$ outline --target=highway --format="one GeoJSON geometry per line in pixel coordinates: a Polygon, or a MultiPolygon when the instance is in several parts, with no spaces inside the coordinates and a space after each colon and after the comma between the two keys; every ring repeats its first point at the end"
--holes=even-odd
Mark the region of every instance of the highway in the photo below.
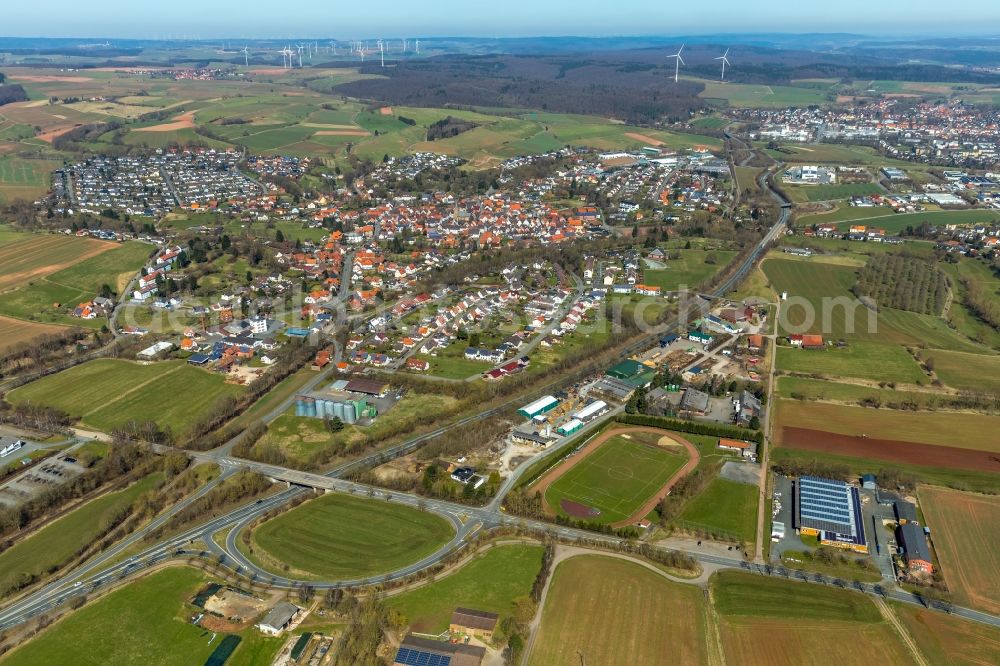
{"type": "MultiPolygon", "coordinates": [[[[339,466],[322,475],[232,457],[233,440],[210,452],[184,451],[197,462],[215,462],[223,469],[222,475],[104,553],[0,609],[0,631],[18,625],[72,599],[93,592],[166,559],[194,557],[210,558],[249,579],[286,589],[308,584],[315,588],[350,587],[404,578],[432,566],[463,548],[479,533],[507,526],[553,535],[561,539],[601,542],[614,547],[626,541],[616,537],[508,515],[501,510],[501,502],[531,465],[523,464],[505,479],[496,496],[486,506],[471,506],[366,486],[344,478],[353,472],[409,453],[432,439],[448,431],[509,410],[536,395],[545,395],[580,379],[580,373],[572,373],[520,396],[392,446],[339,466]],[[327,581],[300,581],[267,571],[250,562],[236,546],[243,531],[259,517],[311,489],[347,493],[419,508],[443,516],[456,529],[453,538],[433,554],[393,572],[366,579],[327,581]],[[168,519],[239,469],[255,470],[290,487],[149,546],[124,561],[111,562],[165,523],[168,519]],[[223,546],[215,542],[212,535],[229,528],[223,546]]],[[[817,584],[851,587],[861,592],[911,604],[924,605],[982,623],[1000,627],[1000,617],[971,610],[926,602],[903,590],[876,585],[839,581],[812,573],[752,563],[738,557],[726,557],[694,551],[686,553],[699,562],[767,575],[793,578],[817,584]]],[[[772,190],[781,205],[779,218],[743,261],[710,295],[715,298],[723,297],[740,282],[785,229],[791,206],[772,190]]],[[[677,316],[621,349],[620,357],[626,357],[655,343],[663,333],[680,324],[677,316]]],[[[263,418],[269,421],[284,412],[295,398],[290,396],[263,418]]],[[[621,411],[621,407],[588,424],[582,434],[595,429],[621,411]]],[[[554,446],[538,455],[533,461],[556,455],[563,447],[554,446]]],[[[695,302],[700,313],[710,307],[710,300],[699,296],[695,302]]],[[[307,384],[306,391],[328,378],[325,371],[307,384]]],[[[759,178],[761,186],[767,188],[766,173],[759,178]]],[[[586,368],[583,377],[593,371],[586,368]]]]}

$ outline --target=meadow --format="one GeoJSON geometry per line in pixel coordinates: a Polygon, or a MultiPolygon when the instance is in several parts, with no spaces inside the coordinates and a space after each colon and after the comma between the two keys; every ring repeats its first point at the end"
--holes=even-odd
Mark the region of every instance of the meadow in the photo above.
{"type": "Polygon", "coordinates": [[[788,186],[788,193],[793,201],[807,201],[811,202],[837,200],[842,200],[857,196],[864,196],[882,193],[881,187],[873,183],[857,183],[855,184],[837,184],[802,186],[788,186]]]}
{"type": "MultiPolygon", "coordinates": [[[[220,641],[212,632],[191,624],[190,617],[199,610],[187,603],[209,579],[200,571],[185,567],[172,567],[152,573],[93,602],[56,623],[3,658],[2,663],[11,666],[72,663],[76,666],[103,666],[107,664],[156,664],[162,666],[187,666],[205,663],[220,641]]],[[[264,637],[253,627],[241,633],[242,642],[227,662],[227,666],[248,666],[263,657],[269,662],[282,643],[282,639],[264,637]]]]}
{"type": "MultiPolygon", "coordinates": [[[[549,506],[560,515],[567,515],[561,504],[564,499],[597,509],[601,514],[587,519],[602,523],[612,523],[629,518],[673,476],[684,465],[688,458],[685,452],[679,447],[675,450],[658,447],[637,439],[631,439],[618,435],[608,440],[552,483],[545,492],[545,499],[549,506]]],[[[635,433],[632,437],[648,433],[635,433]]]]}
{"type": "Polygon", "coordinates": [[[934,349],[919,351],[921,359],[932,362],[934,374],[945,384],[956,389],[975,392],[1000,392],[1000,356],[957,352],[934,349]]]}
{"type": "Polygon", "coordinates": [[[533,666],[575,666],[580,663],[580,654],[584,654],[587,664],[629,664],[635,666],[660,666],[665,663],[688,664],[706,663],[708,646],[705,618],[703,594],[697,587],[671,582],[660,574],[634,562],[596,555],[581,555],[564,561],[556,566],[543,608],[537,637],[526,662],[533,666]]]}
{"type": "Polygon", "coordinates": [[[814,104],[823,104],[827,101],[824,91],[813,88],[758,84],[743,84],[728,82],[703,81],[706,89],[698,96],[711,100],[722,100],[734,107],[755,108],[786,108],[790,106],[806,106],[814,104]]]}
{"type": "Polygon", "coordinates": [[[911,355],[900,346],[876,343],[852,342],[845,348],[829,348],[818,350],[781,346],[777,348],[777,369],[788,372],[824,375],[834,377],[849,377],[879,382],[896,382],[914,384],[927,384],[929,380],[911,355]]]}
{"type": "Polygon", "coordinates": [[[945,579],[957,602],[994,614],[1000,612],[1000,581],[995,574],[1000,568],[1000,557],[995,544],[995,537],[1000,527],[1000,498],[922,485],[919,491],[920,506],[931,532],[931,539],[945,579]]]}
{"type": "Polygon", "coordinates": [[[19,249],[26,253],[12,263],[20,268],[0,274],[17,281],[17,287],[0,295],[0,313],[27,320],[95,328],[104,325],[104,319],[85,320],[69,316],[68,312],[79,303],[92,299],[106,283],[114,291],[119,290],[142,265],[152,250],[148,244],[132,241],[118,245],[102,241],[61,236],[32,237],[30,246],[18,248],[21,242],[3,246],[2,252],[12,253],[19,249]],[[54,255],[50,255],[49,247],[53,248],[54,255]],[[88,245],[78,245],[82,241],[88,245]]]}
{"type": "Polygon", "coordinates": [[[666,259],[666,269],[644,269],[642,280],[644,284],[661,287],[664,291],[675,291],[682,287],[694,288],[702,284],[730,262],[737,252],[729,250],[711,250],[689,249],[680,251],[680,256],[677,260],[666,259]]]}
{"type": "Polygon", "coordinates": [[[453,530],[447,521],[433,514],[382,500],[366,499],[339,494],[329,494],[305,503],[262,524],[252,532],[253,552],[251,556],[261,560],[263,565],[276,570],[275,564],[287,565],[295,573],[308,578],[328,580],[346,580],[377,575],[416,562],[441,548],[452,538],[453,530]]]}
{"type": "Polygon", "coordinates": [[[535,545],[514,544],[510,545],[494,545],[476,556],[456,571],[417,588],[387,597],[388,605],[402,613],[408,620],[411,631],[432,634],[438,634],[447,630],[452,613],[456,607],[470,607],[504,616],[510,614],[514,600],[529,594],[540,569],[543,547],[535,545]]]}
{"type": "Polygon", "coordinates": [[[717,477],[711,481],[705,490],[686,504],[676,522],[681,528],[714,534],[721,537],[749,544],[755,543],[759,494],[756,486],[717,477]]]}
{"type": "Polygon", "coordinates": [[[18,581],[38,578],[61,567],[74,558],[77,552],[90,545],[99,538],[111,518],[127,507],[142,494],[152,490],[163,477],[159,474],[152,474],[122,490],[106,494],[87,502],[0,553],[0,591],[5,591],[18,581]]]}
{"type": "MultiPolygon", "coordinates": [[[[822,255],[807,260],[770,257],[763,262],[762,269],[772,288],[778,293],[787,292],[790,301],[783,303],[779,332],[820,333],[828,340],[847,339],[853,348],[857,342],[882,343],[879,352],[887,354],[896,370],[902,370],[909,380],[892,373],[885,378],[890,381],[917,381],[914,369],[917,364],[903,370],[900,351],[891,351],[890,345],[926,346],[963,351],[977,351],[983,348],[950,328],[940,317],[882,307],[877,313],[863,305],[853,294],[852,289],[857,279],[857,267],[849,264],[855,260],[866,261],[866,257],[849,255],[829,257],[822,255]]],[[[846,355],[833,360],[814,359],[810,356],[809,360],[821,364],[847,362],[846,355]]],[[[875,348],[862,346],[858,354],[863,355],[876,352],[875,348]]],[[[833,349],[823,353],[843,353],[833,349]]]]}
{"type": "Polygon", "coordinates": [[[884,621],[872,602],[859,593],[736,572],[720,572],[711,579],[711,592],[718,618],[726,662],[754,665],[794,665],[806,663],[827,663],[832,649],[837,651],[837,664],[862,666],[874,662],[903,666],[913,661],[890,626],[884,621]]]}
{"type": "Polygon", "coordinates": [[[15,403],[31,402],[61,409],[80,421],[81,425],[106,432],[130,420],[143,421],[152,419],[161,427],[170,427],[175,433],[182,434],[210,411],[219,397],[239,393],[243,387],[224,383],[223,377],[189,365],[182,361],[168,361],[145,365],[117,359],[96,359],[20,387],[9,393],[7,399],[15,403]]]}

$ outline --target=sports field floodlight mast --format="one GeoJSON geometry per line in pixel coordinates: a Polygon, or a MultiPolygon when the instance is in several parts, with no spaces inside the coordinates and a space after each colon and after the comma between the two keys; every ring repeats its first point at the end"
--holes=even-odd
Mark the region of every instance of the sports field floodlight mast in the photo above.
{"type": "Polygon", "coordinates": [[[684,46],[682,43],[682,45],[676,54],[668,55],[666,59],[675,58],[675,83],[679,82],[679,68],[681,64],[685,64],[681,56],[684,46]]]}
{"type": "Polygon", "coordinates": [[[725,81],[725,74],[726,66],[731,64],[728,60],[727,56],[730,50],[731,49],[727,49],[723,56],[714,58],[717,60],[721,60],[722,64],[722,68],[721,81],[725,81]]]}

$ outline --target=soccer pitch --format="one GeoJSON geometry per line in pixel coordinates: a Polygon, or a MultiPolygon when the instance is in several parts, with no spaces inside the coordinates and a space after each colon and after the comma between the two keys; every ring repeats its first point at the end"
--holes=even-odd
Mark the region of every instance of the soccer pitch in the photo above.
{"type": "Polygon", "coordinates": [[[638,440],[636,435],[617,435],[589,454],[554,482],[545,493],[546,502],[560,515],[567,515],[560,504],[565,500],[592,507],[601,513],[587,519],[601,523],[611,523],[628,518],[669,481],[689,458],[679,444],[676,449],[654,446],[638,440]]]}

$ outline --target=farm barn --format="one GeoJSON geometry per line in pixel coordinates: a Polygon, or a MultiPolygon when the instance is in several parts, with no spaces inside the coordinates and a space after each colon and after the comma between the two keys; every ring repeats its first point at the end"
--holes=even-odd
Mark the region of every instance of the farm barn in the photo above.
{"type": "Polygon", "coordinates": [[[868,552],[862,518],[860,498],[857,488],[842,481],[805,476],[799,478],[794,487],[795,499],[795,526],[801,534],[817,536],[822,544],[864,553],[868,552]]]}

